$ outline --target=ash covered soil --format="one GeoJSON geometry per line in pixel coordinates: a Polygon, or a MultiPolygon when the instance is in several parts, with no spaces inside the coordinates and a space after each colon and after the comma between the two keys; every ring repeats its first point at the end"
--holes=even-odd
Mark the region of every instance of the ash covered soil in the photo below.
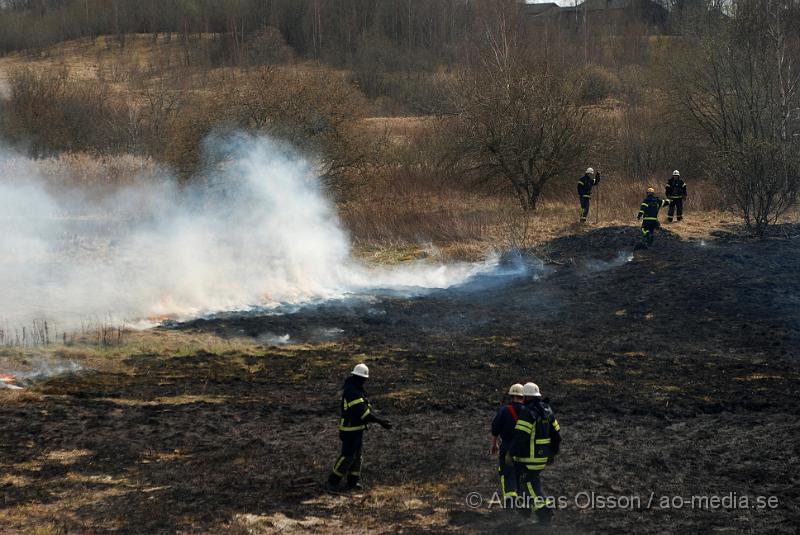
{"type": "Polygon", "coordinates": [[[638,228],[604,228],[551,242],[535,253],[545,260],[544,269],[533,260],[526,274],[481,278],[461,288],[437,291],[415,298],[385,297],[319,305],[283,315],[233,315],[172,326],[185,331],[265,341],[255,355],[226,352],[167,357],[143,354],[126,359],[117,370],[87,372],[55,378],[21,394],[1,391],[0,532],[26,532],[43,525],[52,532],[237,532],[242,533],[511,532],[537,528],[512,513],[464,504],[467,493],[478,492],[488,499],[496,489],[495,458],[489,455],[489,424],[510,383],[534,379],[550,399],[562,425],[563,447],[557,462],[543,475],[546,492],[569,500],[555,515],[553,533],[795,533],[800,520],[798,343],[800,339],[800,255],[797,238],[744,241],[723,233],[703,246],[668,233],[658,235],[655,247],[624,260],[639,236],[638,228]],[[325,496],[320,486],[337,454],[338,389],[353,363],[367,361],[373,376],[367,385],[374,406],[395,424],[394,430],[369,429],[365,449],[365,492],[354,496],[325,496]],[[730,496],[776,496],[775,509],[661,507],[661,497],[730,496]],[[641,509],[581,508],[573,500],[581,492],[603,497],[641,497],[641,509]],[[289,334],[289,344],[271,347],[266,342],[289,334]]]}

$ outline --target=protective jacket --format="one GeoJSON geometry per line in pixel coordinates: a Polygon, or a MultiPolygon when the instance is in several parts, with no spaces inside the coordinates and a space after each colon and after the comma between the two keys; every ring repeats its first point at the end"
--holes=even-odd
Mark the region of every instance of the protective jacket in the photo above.
{"type": "Polygon", "coordinates": [[[367,398],[367,395],[363,387],[364,380],[359,377],[350,375],[344,382],[343,391],[341,401],[341,414],[339,422],[339,431],[344,432],[351,432],[362,431],[366,429],[369,422],[377,421],[371,413],[371,406],[367,398]]]}
{"type": "Polygon", "coordinates": [[[687,190],[686,183],[678,176],[673,176],[667,182],[665,190],[666,197],[669,199],[682,199],[687,197],[687,190]]]}
{"type": "Polygon", "coordinates": [[[520,414],[525,408],[523,404],[518,402],[513,402],[502,407],[497,413],[491,424],[491,434],[496,437],[498,436],[502,439],[501,450],[507,451],[512,442],[516,425],[520,414]]]}
{"type": "Polygon", "coordinates": [[[529,470],[539,471],[544,469],[549,461],[558,453],[561,441],[559,424],[552,409],[547,401],[538,398],[526,404],[525,410],[521,413],[515,429],[511,450],[512,457],[515,462],[523,464],[529,470]]]}
{"type": "Polygon", "coordinates": [[[599,184],[600,180],[600,173],[597,171],[593,177],[587,174],[585,174],[579,179],[577,189],[579,197],[591,197],[592,191],[593,186],[599,184]]]}
{"type": "Polygon", "coordinates": [[[657,221],[659,210],[664,206],[670,204],[670,200],[662,200],[653,193],[649,193],[646,198],[642,201],[637,218],[641,218],[644,221],[657,221]]]}

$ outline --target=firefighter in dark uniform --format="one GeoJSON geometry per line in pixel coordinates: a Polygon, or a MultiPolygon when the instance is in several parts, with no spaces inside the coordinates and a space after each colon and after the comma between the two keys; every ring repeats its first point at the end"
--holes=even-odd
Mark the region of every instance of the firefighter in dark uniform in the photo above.
{"type": "Polygon", "coordinates": [[[646,198],[642,201],[637,218],[642,220],[642,227],[643,239],[646,246],[652,245],[654,240],[654,234],[656,229],[660,228],[658,217],[659,210],[664,206],[671,204],[671,200],[665,199],[663,200],[656,196],[654,188],[648,188],[648,193],[646,198]]]}
{"type": "Polygon", "coordinates": [[[668,212],[667,222],[672,223],[675,212],[677,212],[677,220],[682,222],[683,216],[683,203],[687,196],[687,188],[686,184],[682,179],[678,170],[675,170],[666,185],[665,194],[666,198],[670,201],[668,212]]]}
{"type": "Polygon", "coordinates": [[[516,479],[513,462],[507,462],[506,457],[511,447],[514,431],[520,412],[524,410],[523,399],[523,385],[515,384],[510,387],[508,394],[511,398],[511,402],[500,409],[494,418],[491,425],[492,443],[491,454],[499,454],[498,472],[500,477],[500,484],[504,502],[517,496],[516,479]]]}
{"type": "Polygon", "coordinates": [[[337,490],[342,479],[346,476],[348,488],[357,490],[362,488],[359,482],[361,470],[363,435],[368,423],[374,422],[386,429],[392,428],[390,422],[374,415],[364,389],[364,384],[369,375],[368,367],[364,364],[357,364],[344,383],[341,401],[341,416],[339,422],[339,435],[342,443],[341,452],[335,463],[325,488],[331,491],[337,490]]]}
{"type": "Polygon", "coordinates": [[[511,452],[517,474],[519,494],[530,504],[530,509],[524,510],[528,514],[533,510],[541,524],[549,524],[553,514],[554,502],[545,496],[541,482],[541,475],[548,464],[552,463],[560,448],[560,426],[548,401],[542,399],[538,386],[533,383],[524,384],[525,408],[521,413],[515,429],[511,452]]]}
{"type": "Polygon", "coordinates": [[[580,222],[582,223],[586,222],[588,216],[593,187],[599,183],[600,179],[600,173],[589,167],[578,182],[577,191],[579,196],[581,209],[580,212],[580,222]]]}

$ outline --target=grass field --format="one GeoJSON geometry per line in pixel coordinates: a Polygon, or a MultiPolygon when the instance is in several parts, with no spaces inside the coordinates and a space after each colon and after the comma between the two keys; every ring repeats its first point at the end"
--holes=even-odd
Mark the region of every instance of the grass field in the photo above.
{"type": "MultiPolygon", "coordinates": [[[[227,312],[139,329],[97,322],[29,344],[17,344],[14,327],[0,332],[0,372],[14,375],[21,390],[0,389],[0,533],[54,535],[73,533],[323,533],[514,533],[536,528],[522,518],[484,505],[473,509],[464,502],[470,491],[489,498],[496,488],[496,459],[489,454],[489,424],[512,382],[535,380],[552,402],[564,431],[564,450],[544,475],[546,492],[573,498],[584,491],[609,496],[747,495],[776,497],[778,507],[767,509],[586,508],[570,501],[557,512],[555,533],[794,533],[800,517],[797,474],[798,390],[798,212],[790,213],[763,242],[749,238],[715,183],[687,177],[689,192],[684,223],[664,226],[652,250],[633,250],[641,239],[636,214],[648,186],[662,193],[666,175],[633,177],[605,168],[586,225],[578,222],[577,176],[560,178],[547,186],[535,213],[523,212],[502,182],[478,189],[454,179],[432,155],[442,133],[434,117],[383,117],[370,113],[358,126],[371,139],[380,139],[380,161],[363,169],[345,191],[328,196],[345,231],[356,261],[379,266],[481,261],[498,252],[498,265],[450,288],[381,291],[261,312],[227,312]],[[396,424],[391,433],[372,428],[367,434],[363,493],[331,495],[321,489],[338,449],[337,426],[340,383],[355,363],[371,365],[369,392],[376,409],[396,424]]],[[[135,98],[134,82],[157,82],[171,70],[181,72],[186,91],[213,91],[215,77],[249,76],[245,69],[202,69],[173,40],[129,35],[124,48],[111,38],[67,42],[34,57],[16,53],[0,59],[0,93],[4,71],[25,65],[47,70],[64,66],[79,80],[109,79],[122,97],[135,98]]],[[[0,158],[0,179],[41,180],[51,195],[80,192],[93,200],[177,180],[168,167],[148,157],[77,152],[33,160],[17,155],[0,158]]],[[[82,246],[63,224],[58,239],[82,246]]],[[[100,224],[120,225],[112,206],[100,224]]],[[[57,214],[67,222],[89,216],[83,213],[57,214]]],[[[316,69],[314,64],[293,64],[285,69],[316,69]]]]}

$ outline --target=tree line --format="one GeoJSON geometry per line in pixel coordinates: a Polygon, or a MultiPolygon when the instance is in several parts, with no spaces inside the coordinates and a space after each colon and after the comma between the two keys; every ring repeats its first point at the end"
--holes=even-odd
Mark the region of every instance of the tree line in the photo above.
{"type": "Polygon", "coordinates": [[[6,0],[0,3],[0,52],[40,48],[69,39],[115,34],[121,40],[131,33],[165,34],[186,41],[204,33],[224,35],[232,51],[229,60],[234,61],[238,50],[267,27],[276,28],[298,56],[342,63],[354,58],[361,48],[374,41],[383,41],[405,51],[416,59],[425,51],[425,56],[439,58],[455,53],[450,49],[468,36],[481,9],[480,3],[462,0],[138,0],[6,0]]]}

